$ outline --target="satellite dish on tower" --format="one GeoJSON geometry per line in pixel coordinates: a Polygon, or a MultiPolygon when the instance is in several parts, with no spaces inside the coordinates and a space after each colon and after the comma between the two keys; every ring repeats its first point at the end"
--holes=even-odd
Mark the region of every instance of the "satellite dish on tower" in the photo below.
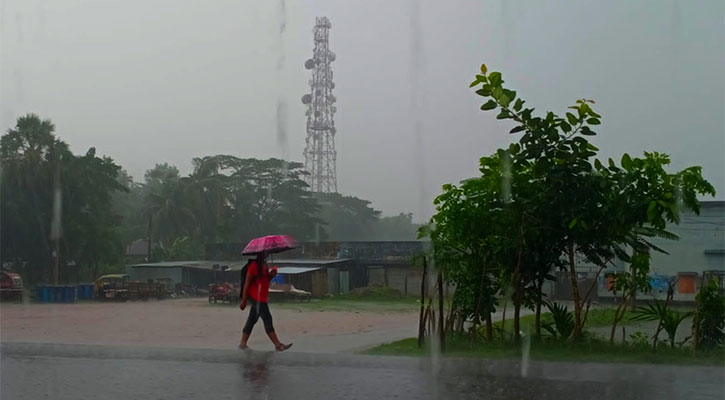
{"type": "Polygon", "coordinates": [[[305,68],[309,70],[314,68],[315,66],[315,61],[311,59],[308,59],[305,63],[305,68]]]}
{"type": "Polygon", "coordinates": [[[336,59],[336,54],[334,52],[330,51],[329,50],[328,57],[330,61],[330,62],[334,62],[336,59]]]}
{"type": "Polygon", "coordinates": [[[312,96],[310,94],[307,94],[303,95],[301,100],[303,104],[310,104],[312,100],[312,96]]]}

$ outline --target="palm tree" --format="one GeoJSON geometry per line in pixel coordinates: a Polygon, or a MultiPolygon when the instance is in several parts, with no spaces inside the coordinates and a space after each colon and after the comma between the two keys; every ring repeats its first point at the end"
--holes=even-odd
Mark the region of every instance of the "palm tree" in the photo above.
{"type": "Polygon", "coordinates": [[[225,166],[218,156],[213,157],[197,158],[193,159],[194,171],[190,176],[182,179],[182,183],[185,187],[185,194],[188,198],[190,207],[199,225],[199,233],[204,240],[213,240],[217,235],[218,227],[224,216],[229,196],[227,185],[228,177],[219,172],[225,166]]]}
{"type": "Polygon", "coordinates": [[[184,236],[188,236],[192,234],[196,225],[196,217],[186,204],[184,182],[180,181],[174,182],[167,182],[163,184],[158,192],[151,192],[148,196],[148,200],[150,205],[147,211],[152,217],[154,224],[154,231],[159,241],[166,245],[171,245],[176,238],[184,236]]]}

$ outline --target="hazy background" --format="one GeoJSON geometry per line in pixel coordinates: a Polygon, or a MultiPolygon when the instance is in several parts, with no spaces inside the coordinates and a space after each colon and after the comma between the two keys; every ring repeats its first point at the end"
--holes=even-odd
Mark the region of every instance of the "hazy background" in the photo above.
{"type": "Polygon", "coordinates": [[[372,200],[385,214],[413,211],[418,222],[433,212],[432,200],[442,185],[477,174],[477,159],[509,141],[508,126],[495,119],[495,113],[480,112],[480,99],[467,87],[481,62],[503,72],[506,82],[539,110],[562,111],[580,97],[592,98],[604,119],[596,141],[605,156],[620,157],[623,152],[662,151],[673,156],[673,169],[698,163],[723,199],[725,180],[725,10],[724,1],[510,1],[397,1],[107,0],[0,0],[0,129],[8,130],[20,114],[34,112],[55,122],[58,135],[80,153],[93,146],[125,167],[138,181],[156,162],[169,162],[189,173],[192,157],[224,153],[245,157],[284,157],[303,162],[306,117],[299,97],[308,91],[309,72],[302,66],[313,50],[312,31],[315,16],[327,16],[332,24],[330,47],[338,56],[333,65],[337,111],[338,191],[372,200]],[[277,105],[284,104],[279,123],[277,105]]]}

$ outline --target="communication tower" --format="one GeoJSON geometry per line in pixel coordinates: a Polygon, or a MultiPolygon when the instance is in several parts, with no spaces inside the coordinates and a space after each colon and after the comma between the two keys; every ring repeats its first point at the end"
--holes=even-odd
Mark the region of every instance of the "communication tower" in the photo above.
{"type": "Polygon", "coordinates": [[[302,103],[306,105],[307,127],[306,147],[304,151],[306,169],[308,173],[307,182],[312,192],[337,192],[335,138],[336,130],[333,117],[336,111],[336,99],[332,92],[334,88],[333,75],[330,65],[336,58],[335,53],[329,50],[329,32],[331,25],[327,17],[318,17],[313,30],[314,36],[314,44],[313,57],[304,62],[305,68],[312,72],[312,78],[309,82],[310,86],[310,92],[302,96],[302,103]]]}

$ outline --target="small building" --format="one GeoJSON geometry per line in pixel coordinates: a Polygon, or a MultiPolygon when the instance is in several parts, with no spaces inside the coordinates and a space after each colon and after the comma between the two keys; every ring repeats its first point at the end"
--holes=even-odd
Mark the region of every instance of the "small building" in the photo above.
{"type": "MultiPolygon", "coordinates": [[[[678,236],[680,240],[670,240],[659,238],[648,238],[652,243],[668,253],[652,251],[650,266],[650,284],[652,288],[650,293],[637,293],[637,300],[665,299],[670,285],[674,286],[673,301],[692,303],[703,284],[714,278],[719,285],[721,293],[725,293],[725,201],[701,201],[700,215],[688,211],[680,213],[680,224],[668,224],[667,230],[678,236]]],[[[596,276],[596,293],[592,293],[592,299],[602,301],[616,301],[621,297],[621,293],[615,293],[611,290],[617,274],[627,271],[628,264],[616,259],[611,266],[603,271],[597,277],[598,266],[589,264],[584,259],[579,259],[577,265],[581,292],[588,289],[596,276]]],[[[571,299],[571,286],[566,272],[558,272],[553,292],[555,299],[571,299]]]]}
{"type": "Polygon", "coordinates": [[[149,250],[148,245],[148,239],[139,239],[130,243],[126,246],[125,253],[125,260],[126,264],[140,263],[148,261],[148,254],[149,250]]]}
{"type": "MultiPolygon", "coordinates": [[[[313,297],[322,297],[327,294],[340,294],[365,285],[364,271],[350,259],[333,260],[323,259],[270,259],[268,264],[278,267],[279,277],[275,279],[275,283],[291,283],[295,288],[311,292],[313,297]]],[[[126,272],[132,280],[144,281],[162,279],[169,279],[175,287],[195,287],[199,289],[205,289],[214,282],[227,282],[237,284],[241,279],[241,271],[247,259],[236,261],[176,261],[134,264],[126,266],[126,272]]]]}
{"type": "Polygon", "coordinates": [[[278,272],[278,276],[275,280],[275,283],[282,284],[291,284],[294,288],[310,292],[312,297],[320,298],[328,294],[328,290],[327,271],[320,267],[279,267],[278,272]]]}
{"type": "Polygon", "coordinates": [[[191,287],[206,289],[211,284],[215,282],[238,282],[240,279],[240,272],[243,266],[241,261],[236,262],[214,261],[172,261],[168,262],[144,263],[129,265],[125,269],[131,280],[145,281],[168,278],[172,281],[174,286],[191,287]]]}
{"type": "MultiPolygon", "coordinates": [[[[352,241],[350,242],[311,242],[301,243],[299,248],[284,253],[283,257],[288,257],[297,264],[293,266],[301,267],[316,265],[321,267],[327,271],[328,292],[333,294],[342,293],[361,287],[377,285],[392,287],[406,295],[419,296],[422,277],[422,269],[414,263],[414,258],[425,253],[429,243],[421,241],[352,241]]],[[[244,245],[240,243],[222,243],[218,244],[208,244],[206,248],[206,258],[219,260],[239,258],[244,245]]],[[[283,267],[282,260],[272,262],[283,267]]],[[[429,283],[434,283],[434,279],[429,279],[429,283]]]]}
{"type": "Polygon", "coordinates": [[[323,259],[285,259],[270,261],[270,264],[279,267],[278,272],[281,277],[281,283],[291,283],[296,288],[311,292],[313,297],[321,297],[327,294],[342,294],[359,287],[365,286],[364,270],[358,266],[350,259],[333,260],[323,259]]]}

